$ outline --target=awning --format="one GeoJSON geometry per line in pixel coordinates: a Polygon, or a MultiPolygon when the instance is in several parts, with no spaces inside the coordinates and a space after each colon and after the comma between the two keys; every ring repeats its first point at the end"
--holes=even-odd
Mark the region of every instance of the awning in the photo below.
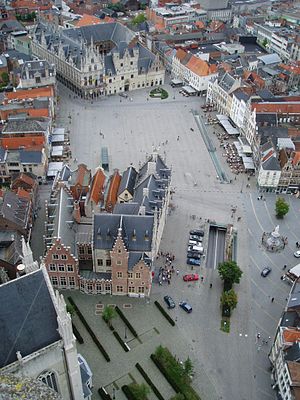
{"type": "Polygon", "coordinates": [[[60,134],[64,135],[65,133],[65,128],[59,127],[61,128],[54,128],[52,134],[53,135],[62,135],[60,134]]]}
{"type": "Polygon", "coordinates": [[[175,85],[179,85],[184,83],[182,80],[174,78],[175,79],[172,79],[171,83],[175,85]]]}
{"type": "Polygon", "coordinates": [[[198,92],[190,86],[183,86],[182,89],[184,91],[188,94],[194,94],[198,92]]]}
{"type": "Polygon", "coordinates": [[[242,155],[242,159],[245,169],[250,170],[255,170],[255,167],[253,161],[251,157],[243,156],[242,155]]]}
{"type": "Polygon", "coordinates": [[[62,156],[63,154],[64,147],[62,146],[53,146],[51,152],[51,156],[62,156]]]}
{"type": "Polygon", "coordinates": [[[239,135],[239,131],[235,128],[232,125],[229,120],[227,116],[218,114],[216,116],[219,121],[219,122],[227,133],[230,135],[239,135]]]}
{"type": "Polygon", "coordinates": [[[56,134],[58,135],[53,135],[51,139],[52,144],[53,143],[64,142],[65,138],[64,134],[56,134]]]}
{"type": "Polygon", "coordinates": [[[61,171],[63,167],[63,162],[50,162],[48,166],[47,178],[48,177],[55,177],[57,174],[57,172],[61,171]]]}

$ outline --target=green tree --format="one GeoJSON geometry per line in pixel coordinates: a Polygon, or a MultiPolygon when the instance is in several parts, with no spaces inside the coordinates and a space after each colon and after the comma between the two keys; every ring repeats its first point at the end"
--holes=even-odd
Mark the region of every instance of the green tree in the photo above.
{"type": "Polygon", "coordinates": [[[235,261],[228,261],[226,262],[220,263],[218,267],[219,274],[221,278],[224,282],[224,286],[231,286],[235,283],[239,283],[243,272],[241,270],[235,261]]]}
{"type": "Polygon", "coordinates": [[[288,204],[283,198],[279,197],[278,197],[276,201],[275,208],[276,215],[278,218],[282,218],[287,214],[289,210],[289,206],[288,204]]]}
{"type": "Polygon", "coordinates": [[[71,318],[75,313],[75,309],[73,305],[69,304],[67,304],[66,307],[67,312],[71,315],[71,318]]]}
{"type": "Polygon", "coordinates": [[[135,17],[133,18],[132,22],[135,26],[136,25],[140,24],[146,21],[147,20],[146,16],[142,13],[140,14],[139,14],[135,17]]]}
{"type": "Polygon", "coordinates": [[[224,291],[221,296],[220,301],[222,306],[229,307],[232,311],[235,307],[236,308],[238,301],[237,295],[233,289],[232,289],[228,291],[224,291]]]}
{"type": "Polygon", "coordinates": [[[136,400],[147,400],[147,395],[150,394],[150,390],[148,386],[143,383],[141,384],[130,384],[129,387],[136,400]]]}
{"type": "Polygon", "coordinates": [[[110,306],[106,306],[103,311],[102,318],[103,316],[104,321],[108,323],[109,326],[111,326],[111,322],[117,315],[117,313],[114,307],[110,306]]]}
{"type": "Polygon", "coordinates": [[[185,396],[181,393],[178,393],[174,396],[169,400],[185,400],[185,396]]]}
{"type": "Polygon", "coordinates": [[[262,43],[262,45],[265,49],[266,48],[268,44],[268,40],[265,38],[262,43]]]}
{"type": "Polygon", "coordinates": [[[2,72],[1,77],[1,81],[2,79],[3,84],[7,85],[9,81],[9,76],[7,72],[2,72]]]}
{"type": "Polygon", "coordinates": [[[184,369],[186,376],[191,377],[189,376],[193,375],[194,367],[192,362],[189,357],[184,361],[184,369]]]}

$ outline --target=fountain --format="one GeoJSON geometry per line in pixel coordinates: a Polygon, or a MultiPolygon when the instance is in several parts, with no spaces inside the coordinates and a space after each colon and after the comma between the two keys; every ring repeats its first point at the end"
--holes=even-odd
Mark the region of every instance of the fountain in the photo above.
{"type": "Polygon", "coordinates": [[[273,231],[269,233],[264,232],[262,238],[262,243],[268,251],[275,252],[282,250],[285,246],[286,242],[286,238],[280,235],[279,230],[279,225],[277,225],[273,231]]]}

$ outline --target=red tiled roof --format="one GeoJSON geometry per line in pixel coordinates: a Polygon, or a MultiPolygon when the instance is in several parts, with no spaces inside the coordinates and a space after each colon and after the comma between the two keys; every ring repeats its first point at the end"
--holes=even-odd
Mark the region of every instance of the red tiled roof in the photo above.
{"type": "Polygon", "coordinates": [[[29,200],[31,199],[31,194],[27,191],[24,189],[20,187],[19,187],[16,192],[17,196],[21,198],[25,198],[29,200]]]}
{"type": "Polygon", "coordinates": [[[54,90],[53,86],[47,86],[45,87],[29,89],[20,89],[14,92],[6,92],[5,96],[5,100],[24,99],[36,98],[41,97],[53,97],[54,95],[54,90]]]}
{"type": "Polygon", "coordinates": [[[300,159],[300,151],[296,151],[294,154],[293,160],[292,161],[293,165],[297,165],[299,163],[300,159]]]}
{"type": "Polygon", "coordinates": [[[262,103],[252,103],[252,109],[256,109],[257,114],[258,113],[263,112],[272,113],[293,114],[300,114],[300,102],[292,103],[287,103],[289,102],[284,103],[280,102],[269,103],[265,102],[260,102],[262,103]]]}
{"type": "Polygon", "coordinates": [[[78,21],[75,25],[76,28],[84,26],[93,25],[98,24],[102,22],[101,19],[91,15],[87,14],[83,14],[82,18],[78,21]]]}
{"type": "Polygon", "coordinates": [[[121,181],[121,177],[118,171],[116,171],[112,177],[110,183],[108,192],[106,200],[105,208],[107,212],[112,212],[115,204],[116,204],[117,200],[117,195],[119,187],[121,181]]]}
{"type": "Polygon", "coordinates": [[[103,193],[105,180],[106,178],[104,173],[102,169],[99,169],[94,175],[90,191],[90,199],[96,204],[98,204],[103,198],[103,193]]]}

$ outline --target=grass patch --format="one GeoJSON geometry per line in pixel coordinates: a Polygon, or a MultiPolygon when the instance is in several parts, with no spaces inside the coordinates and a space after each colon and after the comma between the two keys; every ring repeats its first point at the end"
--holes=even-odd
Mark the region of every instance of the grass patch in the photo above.
{"type": "Polygon", "coordinates": [[[159,98],[163,100],[164,99],[168,98],[168,92],[162,88],[156,88],[150,91],[150,97],[153,98],[159,98]]]}
{"type": "Polygon", "coordinates": [[[221,321],[221,325],[220,330],[226,333],[230,333],[230,318],[226,317],[223,317],[221,321]]]}
{"type": "Polygon", "coordinates": [[[156,352],[150,356],[153,361],[158,368],[172,387],[176,393],[181,393],[184,397],[185,400],[201,400],[200,397],[191,386],[191,379],[186,372],[184,368],[174,357],[170,351],[166,348],[159,346],[156,350],[156,352]]]}

